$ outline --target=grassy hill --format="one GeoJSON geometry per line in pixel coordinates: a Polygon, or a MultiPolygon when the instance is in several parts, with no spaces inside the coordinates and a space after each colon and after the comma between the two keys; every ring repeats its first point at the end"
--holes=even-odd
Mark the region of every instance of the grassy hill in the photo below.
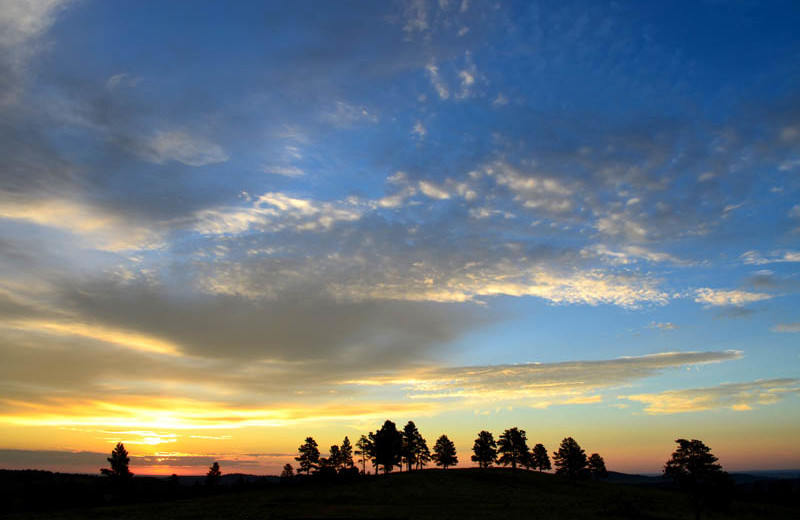
{"type": "MultiPolygon", "coordinates": [[[[386,519],[498,519],[521,518],[562,519],[604,518],[669,519],[694,519],[686,496],[671,491],[610,483],[581,482],[572,484],[552,475],[502,469],[483,471],[476,469],[452,469],[391,474],[387,476],[367,477],[348,482],[306,482],[288,485],[276,485],[264,490],[221,495],[180,501],[52,512],[44,514],[14,515],[7,518],[89,519],[250,519],[375,518],[386,519]]],[[[782,518],[798,518],[798,509],[769,505],[734,503],[729,514],[715,513],[707,518],[755,519],[782,518]]]]}

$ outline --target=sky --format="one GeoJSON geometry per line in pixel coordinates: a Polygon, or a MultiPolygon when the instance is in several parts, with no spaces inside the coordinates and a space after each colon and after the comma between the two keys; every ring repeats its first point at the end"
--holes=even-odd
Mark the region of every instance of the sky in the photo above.
{"type": "Polygon", "coordinates": [[[553,452],[564,436],[603,456],[610,471],[658,473],[681,437],[703,439],[727,470],[800,468],[800,37],[800,7],[795,1],[633,1],[161,2],[77,0],[0,0],[0,466],[97,473],[117,441],[126,443],[134,474],[202,474],[216,460],[224,472],[277,473],[309,434],[326,447],[378,429],[384,420],[415,421],[430,445],[443,433],[454,440],[464,467],[477,431],[518,427],[553,452]]]}

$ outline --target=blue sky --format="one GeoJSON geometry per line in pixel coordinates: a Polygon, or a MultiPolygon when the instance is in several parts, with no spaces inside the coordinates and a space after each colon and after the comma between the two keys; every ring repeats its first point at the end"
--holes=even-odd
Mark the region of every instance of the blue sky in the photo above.
{"type": "Polygon", "coordinates": [[[703,435],[732,466],[797,467],[800,313],[800,185],[800,10],[794,2],[480,2],[476,1],[176,3],[7,0],[0,16],[0,339],[3,362],[0,425],[9,466],[40,450],[101,451],[121,438],[185,467],[214,455],[269,472],[315,424],[320,436],[354,435],[382,419],[415,420],[433,434],[445,429],[467,450],[475,430],[537,424],[551,444],[577,430],[621,470],[657,470],[677,436],[703,435]],[[248,458],[260,435],[279,439],[271,457],[248,458]],[[764,439],[760,464],[740,454],[743,444],[764,439]],[[623,437],[641,431],[642,452],[628,457],[623,437]],[[59,442],[33,433],[43,425],[62,429],[59,442]]]}

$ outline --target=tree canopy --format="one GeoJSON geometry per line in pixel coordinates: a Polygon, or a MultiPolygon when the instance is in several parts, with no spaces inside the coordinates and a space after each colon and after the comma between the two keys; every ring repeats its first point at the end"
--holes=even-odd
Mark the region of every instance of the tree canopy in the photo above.
{"type": "Polygon", "coordinates": [[[517,465],[526,466],[530,466],[529,449],[527,443],[527,438],[525,430],[520,430],[517,426],[504,431],[499,437],[497,445],[498,445],[499,463],[506,465],[511,464],[512,469],[516,469],[517,465]]]}
{"type": "Polygon", "coordinates": [[[664,466],[664,475],[673,479],[682,484],[700,482],[722,473],[722,468],[718,463],[717,457],[712,454],[710,449],[702,441],[694,439],[690,440],[682,439],[676,439],[678,447],[664,466]]]}
{"type": "Polygon", "coordinates": [[[107,459],[110,464],[111,468],[103,468],[100,470],[101,474],[108,476],[116,480],[126,480],[132,478],[133,474],[129,469],[130,458],[122,442],[118,442],[107,459]]]}
{"type": "Polygon", "coordinates": [[[328,463],[334,470],[338,471],[341,466],[342,468],[342,458],[340,449],[338,445],[331,445],[329,451],[328,463]]]}
{"type": "Polygon", "coordinates": [[[484,430],[478,433],[478,437],[475,439],[473,447],[473,455],[471,456],[471,460],[478,463],[480,468],[487,468],[497,461],[497,444],[491,432],[490,432],[484,430]]]}
{"type": "Polygon", "coordinates": [[[455,445],[445,434],[439,437],[434,445],[432,457],[436,465],[447,469],[449,466],[456,465],[458,462],[455,445]]]}
{"type": "Polygon", "coordinates": [[[553,460],[556,467],[556,474],[566,476],[571,480],[586,476],[587,458],[584,451],[576,441],[571,436],[563,439],[559,448],[554,454],[553,460]]]}
{"type": "Polygon", "coordinates": [[[731,498],[733,484],[728,474],[723,470],[716,457],[711,453],[711,449],[699,440],[677,439],[678,448],[674,451],[664,467],[664,475],[673,479],[682,489],[691,493],[693,507],[698,518],[704,508],[723,508],[731,498]]]}
{"type": "Polygon", "coordinates": [[[370,439],[367,435],[361,435],[355,446],[356,448],[354,454],[359,457],[362,467],[362,473],[366,474],[366,461],[372,459],[373,449],[373,445],[370,439]]]}
{"type": "Polygon", "coordinates": [[[382,466],[384,473],[390,473],[395,466],[401,465],[402,449],[402,434],[398,431],[394,422],[387,420],[380,429],[375,434],[371,434],[371,440],[373,445],[374,459],[376,466],[382,466]]]}
{"type": "Polygon", "coordinates": [[[539,443],[534,446],[531,454],[532,460],[532,468],[541,471],[547,471],[551,469],[551,463],[549,458],[548,453],[544,445],[539,443]]]}
{"type": "Polygon", "coordinates": [[[402,444],[401,457],[402,461],[406,466],[409,471],[416,467],[420,467],[420,457],[424,458],[428,449],[426,441],[422,436],[413,421],[409,421],[405,426],[402,433],[402,444]]]}
{"type": "Polygon", "coordinates": [[[599,479],[608,477],[608,474],[603,457],[596,453],[592,453],[589,457],[587,461],[588,470],[593,477],[599,479]]]}
{"type": "Polygon", "coordinates": [[[351,443],[348,437],[346,435],[343,440],[339,450],[340,458],[340,463],[343,468],[350,468],[354,466],[353,457],[353,451],[351,443]]]}
{"type": "Polygon", "coordinates": [[[317,467],[320,458],[320,454],[317,442],[311,437],[307,437],[302,445],[298,448],[299,456],[294,459],[299,463],[300,471],[305,471],[308,475],[311,470],[317,467]]]}
{"type": "Polygon", "coordinates": [[[206,476],[206,484],[210,486],[216,486],[219,482],[222,475],[219,464],[215,461],[210,468],[206,476]]]}

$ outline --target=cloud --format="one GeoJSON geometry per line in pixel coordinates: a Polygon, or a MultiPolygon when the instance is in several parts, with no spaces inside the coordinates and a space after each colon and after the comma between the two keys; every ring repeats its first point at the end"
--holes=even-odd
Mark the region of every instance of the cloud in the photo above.
{"type": "Polygon", "coordinates": [[[748,251],[742,254],[740,257],[743,262],[748,265],[761,265],[773,263],[789,263],[800,262],[800,251],[785,250],[783,251],[773,251],[766,257],[756,251],[748,251]]]}
{"type": "Polygon", "coordinates": [[[427,133],[426,129],[420,120],[417,120],[413,128],[412,129],[411,134],[416,136],[420,139],[424,138],[427,133]]]}
{"type": "Polygon", "coordinates": [[[800,332],[800,322],[796,322],[794,323],[784,323],[778,324],[771,329],[772,331],[777,332],[795,333],[800,332]]]}
{"type": "Polygon", "coordinates": [[[227,234],[239,234],[254,230],[280,231],[288,228],[297,231],[320,231],[329,229],[338,222],[351,222],[360,219],[366,208],[365,204],[356,199],[334,202],[323,202],[295,197],[279,192],[267,192],[259,197],[248,207],[209,209],[199,211],[195,216],[196,220],[195,229],[199,233],[208,235],[227,234]]]}
{"type": "Polygon", "coordinates": [[[657,415],[694,412],[721,409],[729,409],[739,411],[745,411],[757,406],[774,404],[788,396],[800,394],[800,380],[787,378],[779,379],[759,380],[743,383],[727,383],[712,387],[668,391],[652,394],[621,395],[620,398],[638,402],[646,404],[644,411],[651,415],[657,415]]]}
{"type": "Polygon", "coordinates": [[[73,321],[54,321],[23,319],[4,323],[0,326],[18,330],[36,333],[53,334],[59,336],[75,336],[120,346],[143,352],[148,352],[166,355],[179,355],[179,350],[178,346],[168,341],[138,333],[132,330],[125,330],[115,329],[104,326],[85,323],[77,323],[73,321]]]}
{"type": "Polygon", "coordinates": [[[66,195],[62,198],[24,198],[7,193],[0,192],[0,219],[29,223],[70,233],[83,238],[87,246],[101,250],[114,251],[151,250],[162,247],[165,236],[163,231],[154,226],[148,226],[134,222],[83,201],[70,200],[66,195]]]}
{"type": "Polygon", "coordinates": [[[536,266],[524,267],[505,262],[495,264],[483,263],[468,265],[453,273],[439,272],[434,268],[429,269],[423,264],[415,267],[397,279],[382,279],[368,285],[358,278],[348,283],[339,283],[329,286],[334,294],[356,300],[375,299],[446,302],[460,302],[479,301],[483,298],[503,295],[520,297],[529,296],[541,298],[555,304],[583,304],[594,305],[609,304],[632,308],[647,304],[663,305],[671,298],[649,279],[611,274],[598,270],[563,273],[536,266]]]}
{"type": "Polygon", "coordinates": [[[414,399],[525,400],[535,407],[553,404],[562,404],[594,402],[599,399],[592,393],[599,390],[625,385],[660,373],[664,370],[740,359],[742,354],[737,351],[719,351],[715,352],[673,352],[608,360],[553,363],[530,363],[449,368],[433,368],[392,376],[350,381],[343,383],[364,386],[392,384],[404,387],[409,396],[414,399]]]}
{"type": "Polygon", "coordinates": [[[445,200],[450,198],[450,194],[446,190],[441,187],[430,181],[419,181],[419,187],[420,191],[425,195],[430,198],[440,200],[445,200]]]}
{"type": "Polygon", "coordinates": [[[526,208],[542,210],[547,213],[564,213],[573,209],[572,198],[574,191],[558,179],[536,173],[524,173],[518,169],[506,163],[496,163],[486,169],[487,174],[493,177],[498,185],[507,187],[515,196],[515,200],[521,203],[526,208]]]}
{"type": "Polygon", "coordinates": [[[377,206],[383,208],[400,208],[405,204],[408,198],[413,196],[418,192],[413,186],[406,185],[399,191],[390,195],[383,197],[377,201],[377,206]]]}
{"type": "Polygon", "coordinates": [[[772,295],[764,293],[756,293],[738,290],[722,290],[707,288],[703,288],[695,290],[695,302],[702,303],[708,306],[738,306],[759,301],[767,300],[773,298],[772,295]]]}
{"type": "Polygon", "coordinates": [[[429,29],[428,12],[427,5],[425,0],[413,0],[406,3],[404,12],[405,22],[403,29],[407,34],[407,38],[410,39],[414,33],[423,33],[429,29]]]}
{"type": "Polygon", "coordinates": [[[651,322],[648,326],[648,328],[653,329],[664,331],[676,330],[680,327],[674,323],[668,322],[651,322]]]}
{"type": "Polygon", "coordinates": [[[108,79],[105,85],[108,90],[113,90],[121,86],[130,87],[135,87],[142,81],[141,77],[136,76],[126,73],[120,73],[112,76],[108,79]]]}
{"type": "MultiPolygon", "coordinates": [[[[130,454],[131,466],[134,473],[167,467],[173,470],[180,468],[194,473],[199,468],[207,469],[213,462],[219,462],[223,468],[233,469],[250,468],[271,462],[280,463],[295,456],[297,453],[255,453],[249,454],[219,453],[203,455],[170,451],[158,451],[151,455],[130,454]]],[[[66,472],[85,473],[88,468],[98,468],[107,465],[108,452],[44,450],[1,449],[0,458],[8,469],[23,469],[34,468],[66,472]]],[[[94,430],[85,430],[89,434],[98,433],[94,430]]],[[[114,446],[110,443],[109,451],[114,446]]],[[[126,446],[131,443],[125,441],[126,446]]],[[[274,471],[275,467],[268,470],[274,471]]]]}
{"type": "Polygon", "coordinates": [[[159,131],[149,138],[144,140],[139,151],[142,157],[151,162],[158,164],[162,164],[169,161],[175,161],[192,166],[203,166],[227,161],[229,157],[222,147],[201,137],[193,136],[183,131],[159,131]]]}
{"type": "Polygon", "coordinates": [[[335,108],[323,114],[323,120],[339,128],[349,128],[361,122],[377,123],[379,119],[376,115],[370,112],[366,107],[360,106],[355,106],[340,100],[335,103],[335,108]]]}
{"type": "Polygon", "coordinates": [[[280,175],[288,177],[300,177],[305,175],[304,170],[295,166],[283,166],[274,165],[270,166],[265,166],[261,169],[266,173],[280,175]]]}
{"type": "Polygon", "coordinates": [[[458,72],[458,76],[460,81],[460,90],[456,95],[456,99],[463,100],[472,96],[472,90],[475,84],[478,74],[477,68],[469,52],[467,52],[465,56],[465,67],[458,72]]]}
{"type": "Polygon", "coordinates": [[[440,76],[438,67],[435,62],[431,62],[425,67],[431,82],[438,95],[441,100],[447,100],[450,96],[450,92],[445,83],[440,76]]]}
{"type": "Polygon", "coordinates": [[[70,0],[6,0],[0,10],[0,108],[13,104],[18,100],[29,74],[28,69],[29,63],[44,47],[39,41],[54,22],[60,12],[73,1],[70,0]]]}
{"type": "Polygon", "coordinates": [[[585,256],[596,256],[608,259],[611,264],[618,265],[625,265],[637,262],[639,260],[645,260],[649,262],[658,263],[664,262],[679,265],[687,265],[689,263],[667,253],[653,251],[642,246],[632,246],[634,245],[622,246],[619,251],[614,251],[602,244],[598,244],[581,250],[581,254],[585,256]]]}
{"type": "Polygon", "coordinates": [[[109,402],[97,400],[82,400],[58,398],[49,403],[28,407],[28,414],[0,413],[0,422],[11,425],[122,428],[145,428],[153,424],[161,431],[177,431],[237,429],[252,427],[281,427],[303,424],[312,424],[325,421],[376,422],[392,415],[428,414],[433,407],[422,403],[395,403],[362,401],[356,404],[334,404],[252,408],[239,406],[232,403],[199,401],[187,399],[165,399],[151,398],[144,402],[138,402],[134,399],[128,402],[109,402]]]}
{"type": "Polygon", "coordinates": [[[502,93],[498,93],[498,94],[492,102],[492,106],[499,107],[506,106],[509,102],[508,98],[503,94],[502,93]]]}

